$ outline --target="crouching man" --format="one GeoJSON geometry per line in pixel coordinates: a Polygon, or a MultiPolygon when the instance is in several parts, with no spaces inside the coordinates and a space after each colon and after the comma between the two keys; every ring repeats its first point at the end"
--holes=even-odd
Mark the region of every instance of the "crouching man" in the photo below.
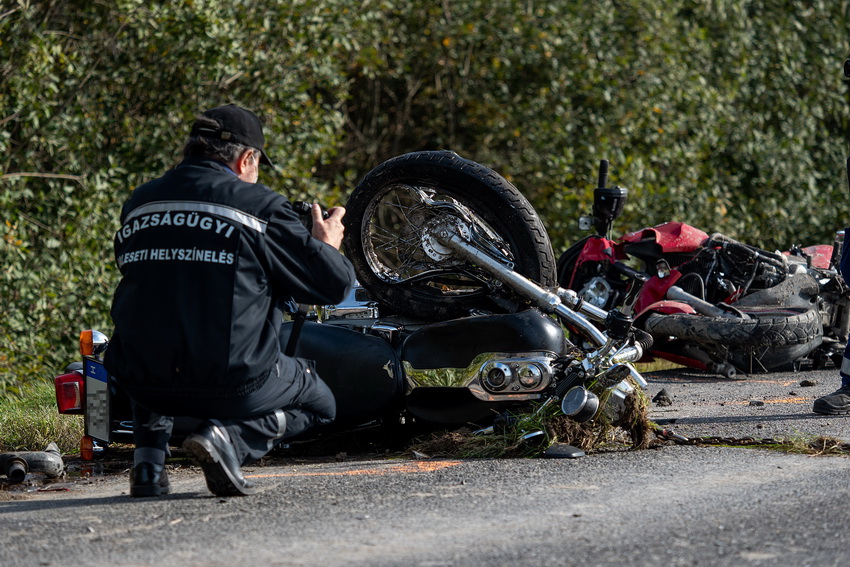
{"type": "Polygon", "coordinates": [[[111,313],[115,328],[105,359],[106,368],[130,398],[133,406],[135,452],[130,477],[131,497],[156,496],[170,491],[164,465],[175,416],[192,416],[204,421],[182,446],[201,465],[209,490],[219,496],[252,494],[256,487],[242,475],[241,466],[263,457],[281,438],[297,435],[312,426],[332,422],[336,408],[333,395],[308,362],[283,356],[279,349],[278,333],[282,319],[281,304],[288,299],[310,304],[338,303],[349,291],[354,281],[353,267],[338,251],[342,241],[344,208],[331,208],[327,220],[314,204],[312,232],[308,232],[286,198],[257,182],[260,164],[269,165],[261,122],[252,112],[231,104],[207,110],[195,120],[180,164],[159,178],[137,187],[123,207],[114,243],[116,260],[122,276],[114,296],[111,313]]]}

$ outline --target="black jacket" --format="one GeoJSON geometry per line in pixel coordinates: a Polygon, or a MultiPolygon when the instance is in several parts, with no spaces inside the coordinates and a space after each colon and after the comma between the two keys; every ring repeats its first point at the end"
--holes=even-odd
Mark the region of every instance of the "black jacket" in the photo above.
{"type": "Polygon", "coordinates": [[[311,237],[286,199],[263,185],[242,182],[222,163],[190,157],[162,177],[138,187],[122,208],[121,226],[114,240],[116,260],[122,275],[114,297],[111,313],[115,328],[105,359],[106,368],[130,394],[232,397],[245,395],[261,386],[279,357],[278,331],[282,320],[281,303],[289,299],[308,304],[334,304],[347,295],[355,278],[352,266],[337,250],[311,237]]]}

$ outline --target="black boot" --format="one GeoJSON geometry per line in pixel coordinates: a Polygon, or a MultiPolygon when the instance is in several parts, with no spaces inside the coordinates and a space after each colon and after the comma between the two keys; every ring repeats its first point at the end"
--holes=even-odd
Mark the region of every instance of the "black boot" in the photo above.
{"type": "Polygon", "coordinates": [[[226,429],[212,422],[207,422],[183,441],[182,448],[194,457],[203,470],[208,488],[214,494],[218,496],[236,496],[253,494],[257,491],[255,485],[243,477],[239,460],[226,429]]]}
{"type": "Polygon", "coordinates": [[[169,493],[170,485],[164,465],[147,462],[143,462],[132,467],[130,471],[130,495],[133,497],[147,497],[158,496],[169,493]]]}

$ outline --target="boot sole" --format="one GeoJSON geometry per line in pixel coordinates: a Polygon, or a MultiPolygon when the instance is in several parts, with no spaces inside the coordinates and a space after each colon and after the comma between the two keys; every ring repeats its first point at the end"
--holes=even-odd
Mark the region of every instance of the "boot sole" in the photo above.
{"type": "Polygon", "coordinates": [[[827,408],[819,407],[814,407],[813,412],[818,414],[825,415],[846,415],[850,414],[850,408],[846,409],[827,408]]]}
{"type": "Polygon", "coordinates": [[[140,486],[131,486],[130,493],[131,497],[154,497],[169,494],[169,488],[155,485],[151,486],[144,485],[140,486]]]}
{"type": "Polygon", "coordinates": [[[184,442],[182,446],[198,463],[203,471],[208,489],[217,496],[241,496],[254,494],[257,490],[252,486],[245,486],[236,479],[222,462],[221,456],[210,441],[199,435],[191,435],[184,442]]]}

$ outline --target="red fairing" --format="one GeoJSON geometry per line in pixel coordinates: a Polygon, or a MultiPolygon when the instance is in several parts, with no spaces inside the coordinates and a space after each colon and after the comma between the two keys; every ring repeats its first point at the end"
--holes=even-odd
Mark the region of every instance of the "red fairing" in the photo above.
{"type": "Polygon", "coordinates": [[[656,226],[629,233],[621,237],[620,241],[632,243],[652,239],[659,244],[665,253],[680,252],[688,252],[696,250],[708,240],[708,234],[699,229],[680,222],[668,222],[656,226]]]}
{"type": "Polygon", "coordinates": [[[586,262],[598,262],[613,263],[618,260],[623,260],[629,257],[622,251],[622,244],[617,243],[602,237],[592,237],[587,239],[577,259],[573,272],[569,286],[573,285],[573,280],[580,266],[586,262]]]}
{"type": "Polygon", "coordinates": [[[671,270],[670,274],[664,278],[660,278],[657,276],[653,276],[645,283],[635,304],[635,311],[640,314],[651,305],[665,300],[668,289],[676,283],[680,279],[682,274],[676,270],[671,270]]]}
{"type": "Polygon", "coordinates": [[[578,259],[578,264],[589,261],[603,261],[612,262],[616,260],[622,260],[627,258],[620,245],[612,241],[605,238],[589,238],[582,249],[578,259]]]}
{"type": "MultiPolygon", "coordinates": [[[[803,253],[804,253],[812,258],[812,267],[820,269],[830,269],[830,262],[833,252],[833,245],[813,245],[801,249],[803,253]]],[[[787,251],[782,254],[789,255],[791,254],[787,251]]]]}

